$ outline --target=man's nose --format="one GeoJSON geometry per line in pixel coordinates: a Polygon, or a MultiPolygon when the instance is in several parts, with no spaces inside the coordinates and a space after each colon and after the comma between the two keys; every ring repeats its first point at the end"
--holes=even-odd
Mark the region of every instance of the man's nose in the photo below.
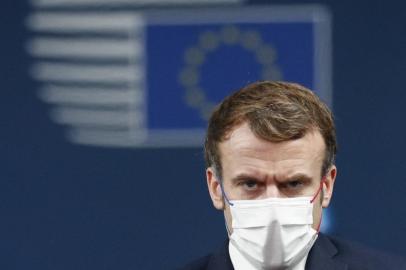
{"type": "Polygon", "coordinates": [[[272,184],[271,185],[267,185],[264,193],[262,197],[264,198],[262,199],[271,198],[275,198],[284,197],[284,196],[280,191],[276,185],[272,184]]]}

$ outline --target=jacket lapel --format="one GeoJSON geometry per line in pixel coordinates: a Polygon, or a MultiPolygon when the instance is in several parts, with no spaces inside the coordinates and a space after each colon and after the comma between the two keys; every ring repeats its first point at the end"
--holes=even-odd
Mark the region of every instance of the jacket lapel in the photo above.
{"type": "Polygon", "coordinates": [[[228,247],[229,241],[227,240],[221,248],[211,256],[206,269],[209,270],[234,270],[229,254],[228,247]]]}
{"type": "Polygon", "coordinates": [[[334,244],[329,240],[329,238],[320,233],[315,243],[310,252],[307,260],[305,270],[323,270],[327,269],[336,270],[344,270],[348,269],[348,265],[334,258],[337,255],[338,251],[334,244]]]}

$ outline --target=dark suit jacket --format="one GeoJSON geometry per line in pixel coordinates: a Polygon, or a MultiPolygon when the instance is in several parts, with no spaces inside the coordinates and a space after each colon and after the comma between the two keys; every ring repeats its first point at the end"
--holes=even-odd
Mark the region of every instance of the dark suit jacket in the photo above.
{"type": "MultiPolygon", "coordinates": [[[[399,270],[406,270],[406,261],[400,258],[377,252],[357,244],[352,243],[329,237],[320,233],[319,236],[310,252],[307,260],[305,269],[310,270],[390,270],[394,269],[399,270]]],[[[234,270],[232,265],[228,250],[228,240],[218,251],[195,261],[180,269],[183,270],[234,270]]]]}

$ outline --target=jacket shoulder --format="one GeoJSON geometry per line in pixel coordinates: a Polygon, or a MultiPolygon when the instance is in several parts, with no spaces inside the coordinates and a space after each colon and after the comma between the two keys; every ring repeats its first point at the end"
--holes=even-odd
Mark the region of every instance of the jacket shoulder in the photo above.
{"type": "Polygon", "coordinates": [[[232,262],[231,261],[228,250],[228,238],[216,251],[198,259],[193,261],[178,270],[233,270],[232,262]]]}
{"type": "Polygon", "coordinates": [[[205,256],[190,262],[182,267],[176,269],[181,270],[203,270],[207,269],[208,263],[210,259],[211,255],[207,255],[205,256]]]}
{"type": "Polygon", "coordinates": [[[349,264],[354,269],[369,269],[373,270],[378,269],[399,269],[406,270],[406,261],[404,258],[378,250],[370,248],[358,243],[348,241],[333,237],[329,237],[330,241],[334,244],[338,252],[336,258],[349,264]]]}

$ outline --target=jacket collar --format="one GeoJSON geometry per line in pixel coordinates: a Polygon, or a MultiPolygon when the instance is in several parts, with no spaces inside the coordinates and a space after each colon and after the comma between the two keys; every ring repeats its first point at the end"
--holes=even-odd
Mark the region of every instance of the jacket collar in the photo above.
{"type": "Polygon", "coordinates": [[[344,270],[348,269],[348,265],[342,262],[335,258],[338,253],[337,247],[333,244],[329,238],[321,233],[320,232],[318,238],[316,241],[310,252],[307,260],[305,270],[323,270],[327,269],[336,270],[344,270]]]}
{"type": "MultiPolygon", "coordinates": [[[[348,265],[334,258],[338,254],[338,250],[328,237],[320,233],[315,243],[310,252],[307,260],[305,270],[323,270],[327,269],[332,270],[348,270],[348,265]]],[[[220,249],[215,252],[211,257],[209,261],[207,266],[207,270],[234,270],[229,254],[228,247],[228,239],[220,249]]]]}
{"type": "Polygon", "coordinates": [[[211,257],[209,261],[207,266],[207,270],[234,270],[230,257],[228,248],[229,242],[229,240],[227,240],[220,249],[215,252],[211,257]]]}

